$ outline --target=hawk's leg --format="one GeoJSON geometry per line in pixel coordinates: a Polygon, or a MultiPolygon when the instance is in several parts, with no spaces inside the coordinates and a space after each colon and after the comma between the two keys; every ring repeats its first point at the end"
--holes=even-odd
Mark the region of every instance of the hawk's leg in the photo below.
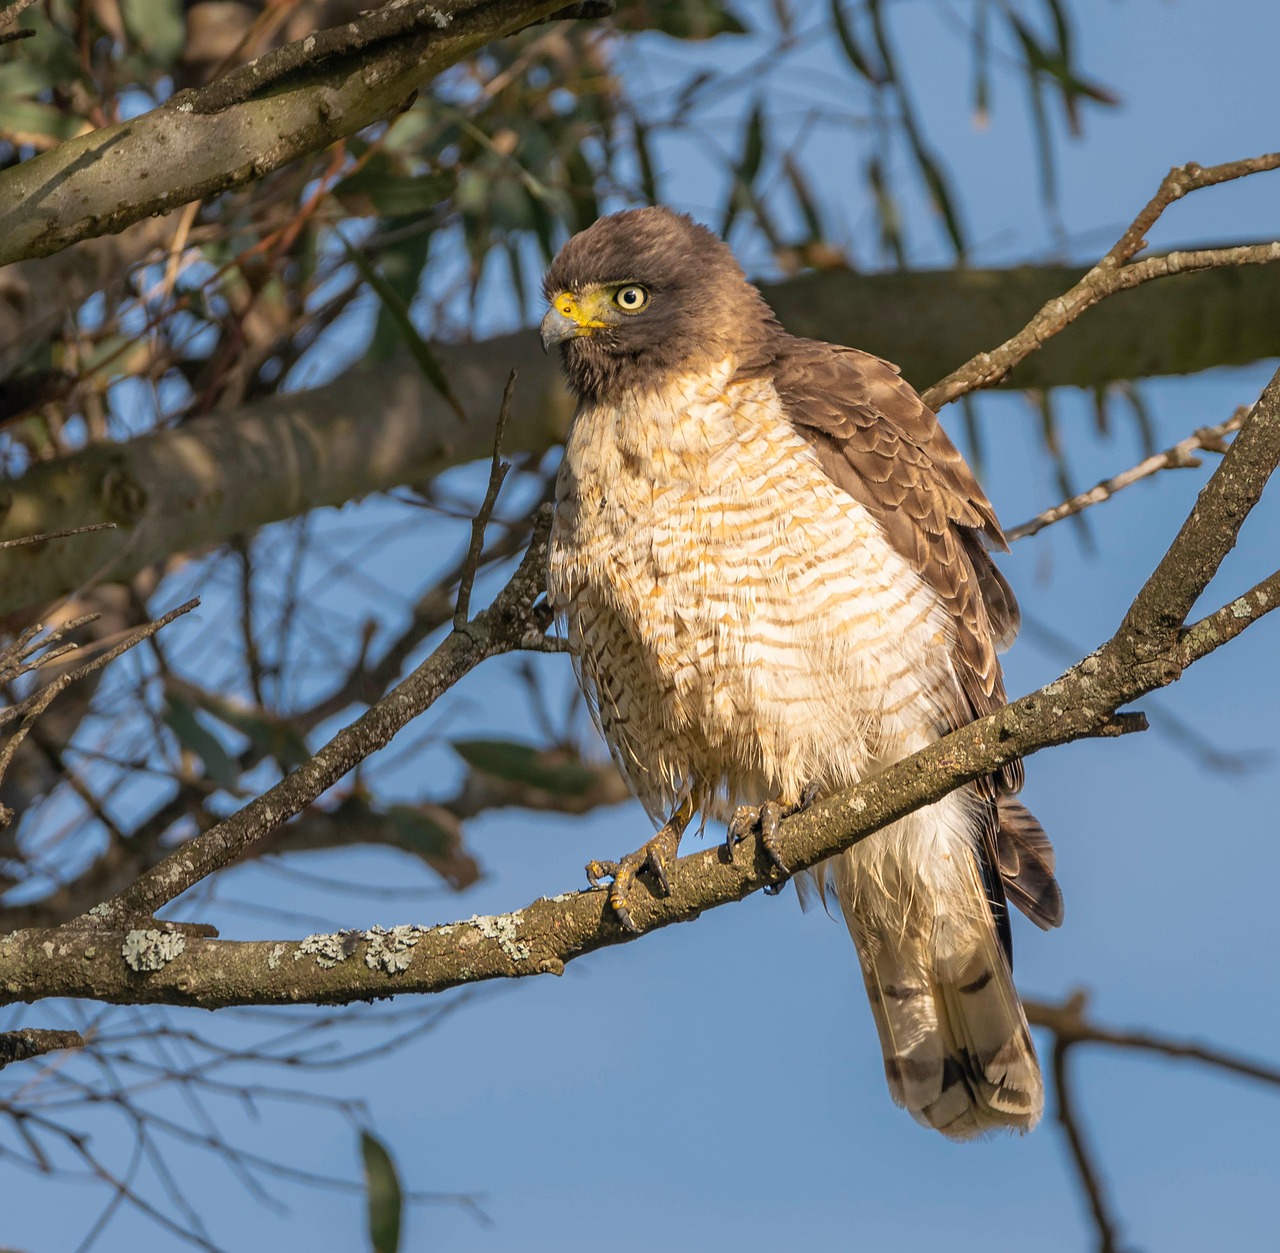
{"type": "Polygon", "coordinates": [[[621,924],[629,931],[639,934],[640,929],[631,916],[629,904],[636,877],[642,871],[648,870],[656,880],[659,893],[664,896],[669,894],[668,866],[677,856],[680,840],[693,814],[693,803],[687,798],[653,838],[636,851],[616,862],[592,861],[586,867],[587,878],[594,888],[602,878],[611,878],[610,903],[621,924]]]}
{"type": "Polygon", "coordinates": [[[726,840],[726,849],[729,859],[733,858],[735,846],[744,840],[753,831],[758,831],[761,843],[771,863],[783,877],[781,881],[764,887],[766,894],[774,895],[780,892],[791,872],[784,862],[778,844],[778,834],[781,821],[809,807],[821,790],[813,782],[804,788],[798,803],[785,804],[778,800],[768,801],[759,806],[744,805],[737,808],[728,825],[726,840]]]}

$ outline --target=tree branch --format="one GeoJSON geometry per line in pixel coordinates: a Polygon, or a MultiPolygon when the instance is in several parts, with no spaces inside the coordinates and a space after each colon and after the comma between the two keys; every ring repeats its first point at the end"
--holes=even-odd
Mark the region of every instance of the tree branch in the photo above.
{"type": "Polygon", "coordinates": [[[1019,364],[1088,309],[1109,295],[1179,271],[1246,264],[1263,264],[1280,260],[1280,241],[1241,248],[1175,253],[1130,265],[1130,259],[1146,245],[1145,235],[1170,203],[1197,189],[1280,168],[1280,152],[1206,168],[1193,163],[1170,170],[1159,190],[1112,249],[1065,294],[1046,303],[1028,325],[992,352],[981,352],[922,394],[924,399],[935,411],[969,392],[998,384],[1019,364]]]}
{"type": "Polygon", "coordinates": [[[414,0],[370,12],[352,22],[282,47],[203,88],[179,93],[161,108],[70,140],[0,174],[0,265],[53,253],[78,241],[118,231],[149,216],[243,185],[382,119],[428,80],[485,44],[550,17],[563,6],[552,0],[414,0]]]}
{"type": "Polygon", "coordinates": [[[390,742],[395,734],[484,659],[519,648],[536,646],[547,624],[536,617],[532,603],[542,589],[551,511],[544,508],[529,547],[516,573],[494,603],[461,629],[456,628],[423,663],[354,722],[342,730],[304,764],[239,811],[186,844],[137,879],[115,898],[94,908],[80,924],[106,926],[144,919],[199,881],[236,860],[249,846],[299,813],[363,759],[390,742]]]}
{"type": "Polygon", "coordinates": [[[72,1030],[63,1030],[28,1028],[0,1034],[0,1070],[13,1063],[45,1055],[51,1052],[84,1047],[86,1042],[79,1032],[72,1030]]]}
{"type": "Polygon", "coordinates": [[[1223,454],[1227,446],[1225,437],[1239,429],[1248,410],[1242,407],[1229,419],[1216,425],[1199,428],[1191,435],[1163,451],[1145,459],[1129,469],[1100,482],[1094,487],[1042,512],[1026,522],[1005,531],[1006,539],[1010,542],[1033,536],[1047,527],[1105,501],[1132,484],[1167,469],[1182,468],[1197,468],[1202,464],[1195,452],[1205,450],[1223,454]]]}

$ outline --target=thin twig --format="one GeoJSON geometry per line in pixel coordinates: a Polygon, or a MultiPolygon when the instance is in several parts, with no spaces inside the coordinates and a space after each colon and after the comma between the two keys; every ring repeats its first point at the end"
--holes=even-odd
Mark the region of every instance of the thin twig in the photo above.
{"type": "Polygon", "coordinates": [[[1101,299],[1153,279],[1192,270],[1280,261],[1280,241],[1244,247],[1178,252],[1136,263],[1129,261],[1145,244],[1146,234],[1170,203],[1193,191],[1243,177],[1280,168],[1280,153],[1272,153],[1206,168],[1193,163],[1169,171],[1156,194],[1110,251],[1065,294],[1048,302],[1023,329],[993,351],[980,353],[923,393],[923,399],[934,411],[970,392],[998,384],[1018,364],[1101,299]]]}
{"type": "Polygon", "coordinates": [[[0,549],[4,549],[73,536],[85,533],[117,528],[116,522],[100,522],[80,526],[36,534],[0,541],[0,549]]]}
{"type": "Polygon", "coordinates": [[[179,617],[191,611],[200,604],[199,598],[193,598],[158,619],[139,628],[99,657],[59,676],[41,689],[17,704],[0,711],[0,726],[20,717],[24,718],[23,726],[13,736],[0,754],[0,777],[7,767],[17,743],[24,738],[31,724],[56,695],[73,683],[108,664],[179,617]]]}
{"type": "Polygon", "coordinates": [[[523,561],[495,602],[466,624],[465,631],[453,631],[419,667],[288,776],[246,806],[180,848],[144,874],[87,920],[88,926],[155,916],[155,911],[204,878],[238,859],[248,847],[301,811],[370,754],[390,742],[394,735],[487,657],[537,645],[548,624],[532,606],[544,583],[544,566],[551,511],[544,506],[523,561]]]}
{"type": "Polygon", "coordinates": [[[501,460],[501,445],[509,414],[510,404],[518,372],[513,368],[504,389],[496,429],[488,487],[479,511],[473,520],[469,550],[462,570],[453,622],[455,630],[463,630],[468,622],[472,588],[483,550],[485,531],[501,488],[511,465],[501,460]]]}
{"type": "Polygon", "coordinates": [[[1087,1002],[1083,993],[1077,992],[1060,1005],[1031,1000],[1024,1003],[1028,1020],[1032,1025],[1042,1027],[1068,1043],[1095,1043],[1123,1049],[1149,1052],[1173,1058],[1185,1059],[1271,1085],[1280,1086],[1280,1067],[1244,1058],[1202,1044],[1136,1031],[1120,1031],[1098,1025],[1085,1017],[1087,1002]]]}
{"type": "Polygon", "coordinates": [[[1240,407],[1232,417],[1217,425],[1200,428],[1191,435],[1167,449],[1108,479],[1101,481],[1094,487],[1044,511],[1026,522],[1005,532],[1009,542],[1032,536],[1063,519],[1080,513],[1088,507],[1106,501],[1122,489],[1166,469],[1198,467],[1203,463],[1193,454],[1197,451],[1225,452],[1227,446],[1224,437],[1238,430],[1248,412],[1247,407],[1240,407]]]}
{"type": "Polygon", "coordinates": [[[1101,1175],[1093,1161],[1091,1152],[1085,1141],[1078,1113],[1074,1104],[1067,1063],[1071,1042],[1061,1037],[1055,1037],[1051,1062],[1051,1077],[1057,1100],[1056,1118],[1064,1133],[1083,1190],[1089,1203],[1098,1237],[1098,1253],[1121,1253],[1116,1240],[1117,1226],[1106,1197],[1101,1175]]]}
{"type": "Polygon", "coordinates": [[[84,1047],[86,1042],[79,1032],[72,1030],[59,1030],[27,1028],[0,1034],[0,1070],[14,1062],[26,1060],[60,1050],[84,1047]]]}

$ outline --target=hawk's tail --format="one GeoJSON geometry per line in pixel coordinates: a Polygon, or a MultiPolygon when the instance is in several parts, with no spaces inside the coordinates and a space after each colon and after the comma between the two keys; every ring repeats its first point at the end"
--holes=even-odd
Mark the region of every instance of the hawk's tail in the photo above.
{"type": "MultiPolygon", "coordinates": [[[[882,1047],[891,1097],[921,1123],[956,1139],[968,1139],[994,1129],[1030,1130],[1042,1116],[1044,1082],[973,844],[935,832],[927,855],[954,869],[954,873],[890,876],[889,893],[878,867],[854,856],[836,877],[848,890],[838,892],[856,946],[882,1047]]],[[[895,858],[920,866],[919,835],[885,831],[897,846],[895,858]]]]}

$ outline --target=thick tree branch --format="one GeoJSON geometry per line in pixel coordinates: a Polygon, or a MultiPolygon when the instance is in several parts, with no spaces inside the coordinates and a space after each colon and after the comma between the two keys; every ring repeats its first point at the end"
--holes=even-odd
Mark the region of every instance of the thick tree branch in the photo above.
{"type": "Polygon", "coordinates": [[[147,217],[243,185],[382,119],[431,78],[487,43],[546,19],[564,7],[553,0],[413,0],[379,9],[345,25],[277,49],[206,87],[180,93],[159,109],[65,142],[0,174],[0,265],[53,253],[77,241],[116,232],[147,217]]]}
{"type": "MultiPolygon", "coordinates": [[[[292,803],[325,781],[305,766],[266,796],[178,852],[116,902],[57,930],[16,932],[0,939],[0,1001],[76,996],[109,1001],[204,1005],[344,1002],[403,991],[436,992],[465,983],[561,971],[575,956],[630,939],[600,889],[536,901],[522,911],[438,927],[343,933],[288,942],[231,942],[172,935],[152,929],[124,930],[123,920],[147,915],[193,882],[232,860],[240,848],[286,817],[292,803]]],[[[1185,614],[1212,578],[1280,458],[1280,378],[1278,372],[1250,414],[1172,545],[1138,595],[1113,639],[1048,685],[840,794],[783,821],[780,837],[782,855],[795,870],[812,866],[886,825],[1019,757],[1084,737],[1125,733],[1144,725],[1140,715],[1116,715],[1123,706],[1179,677],[1184,670],[1280,604],[1280,572],[1185,631],[1185,614]]],[[[740,899],[772,882],[773,864],[756,840],[748,840],[732,861],[718,848],[682,858],[670,872],[670,895],[636,900],[632,914],[644,932],[691,919],[710,908],[740,899]]],[[[403,695],[375,719],[374,738],[405,711],[403,695]]],[[[540,574],[541,552],[531,568],[540,574]]]]}
{"type": "MultiPolygon", "coordinates": [[[[489,455],[490,431],[481,423],[460,424],[412,360],[355,368],[327,386],[265,400],[122,444],[96,445],[74,455],[34,466],[21,480],[0,487],[0,535],[12,537],[112,520],[117,531],[68,541],[53,552],[0,552],[0,615],[63,595],[103,569],[112,580],[124,580],[174,553],[196,550],[265,524],[433,476],[448,467],[489,455]]],[[[947,271],[869,276],[824,272],[768,288],[768,297],[792,332],[820,338],[847,339],[902,364],[907,378],[930,379],[1023,324],[1028,313],[1079,277],[1066,267],[1024,267],[1006,271],[947,271]]],[[[1096,385],[1118,378],[1199,369],[1280,354],[1280,287],[1270,269],[1214,271],[1181,278],[1165,291],[1146,286],[1106,301],[1019,367],[1019,381],[1031,386],[1096,385]]],[[[505,445],[514,452],[540,451],[561,440],[572,409],[554,359],[543,354],[532,331],[438,350],[456,394],[466,396],[471,412],[497,412],[503,380],[513,366],[520,371],[521,389],[512,406],[505,445]]]]}
{"type": "Polygon", "coordinates": [[[76,1030],[62,1030],[31,1028],[0,1033],[0,1071],[12,1063],[31,1059],[56,1051],[84,1047],[86,1040],[76,1030]]]}

